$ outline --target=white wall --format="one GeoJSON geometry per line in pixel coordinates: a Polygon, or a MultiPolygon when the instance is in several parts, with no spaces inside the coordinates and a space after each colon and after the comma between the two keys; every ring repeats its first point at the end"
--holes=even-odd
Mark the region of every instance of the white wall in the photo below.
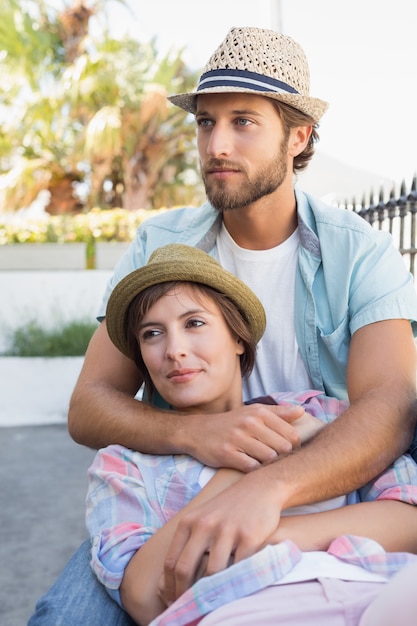
{"type": "Polygon", "coordinates": [[[22,426],[43,424],[66,423],[70,398],[83,363],[83,357],[61,357],[47,359],[38,357],[23,358],[11,357],[0,358],[0,376],[2,381],[0,399],[0,427],[11,426],[22,426]]]}
{"type": "Polygon", "coordinates": [[[112,270],[60,270],[22,271],[14,270],[12,271],[0,271],[0,352],[5,349],[7,337],[10,332],[26,323],[34,320],[46,328],[54,328],[61,323],[87,319],[94,320],[101,302],[107,281],[112,274],[112,270]]]}

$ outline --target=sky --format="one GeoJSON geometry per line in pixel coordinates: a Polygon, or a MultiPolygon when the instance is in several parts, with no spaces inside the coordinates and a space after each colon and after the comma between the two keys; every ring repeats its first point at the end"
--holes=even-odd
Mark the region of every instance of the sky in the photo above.
{"type": "Polygon", "coordinates": [[[294,38],[302,45],[309,61],[311,80],[310,94],[326,100],[331,104],[320,125],[320,141],[317,152],[342,162],[352,168],[363,170],[373,175],[373,180],[389,180],[397,183],[404,179],[408,185],[417,169],[417,126],[415,119],[417,96],[416,76],[417,54],[417,2],[413,0],[263,0],[136,0],[130,0],[131,14],[111,0],[108,7],[112,28],[120,35],[127,31],[145,41],[155,36],[161,53],[171,48],[184,48],[184,58],[192,68],[201,69],[232,26],[256,26],[278,30],[294,38]]]}

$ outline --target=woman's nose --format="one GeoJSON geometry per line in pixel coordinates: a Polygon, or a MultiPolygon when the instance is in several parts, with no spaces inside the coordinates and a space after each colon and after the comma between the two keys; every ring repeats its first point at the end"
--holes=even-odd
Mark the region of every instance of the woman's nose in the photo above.
{"type": "Polygon", "coordinates": [[[179,334],[175,333],[170,335],[167,339],[166,350],[166,356],[171,360],[177,360],[178,358],[186,356],[187,350],[185,339],[179,334]]]}

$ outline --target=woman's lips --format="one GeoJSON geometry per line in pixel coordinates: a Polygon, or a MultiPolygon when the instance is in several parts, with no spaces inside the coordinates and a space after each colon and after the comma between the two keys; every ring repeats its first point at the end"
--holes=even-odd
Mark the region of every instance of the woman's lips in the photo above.
{"type": "Polygon", "coordinates": [[[168,373],[167,378],[172,382],[187,382],[196,376],[201,370],[197,369],[182,369],[180,370],[174,370],[168,373]]]}

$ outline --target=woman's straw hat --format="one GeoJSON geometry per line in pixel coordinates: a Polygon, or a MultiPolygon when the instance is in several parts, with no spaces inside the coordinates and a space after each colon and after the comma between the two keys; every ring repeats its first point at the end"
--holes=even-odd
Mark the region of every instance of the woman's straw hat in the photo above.
{"type": "Polygon", "coordinates": [[[289,37],[270,30],[251,27],[231,28],[225,39],[211,57],[204,69],[195,92],[173,95],[168,98],[171,102],[187,111],[195,113],[197,94],[241,92],[265,96],[285,103],[301,111],[309,116],[317,123],[328,107],[328,102],[309,96],[310,80],[308,64],[304,51],[299,44],[289,37]]]}
{"type": "Polygon", "coordinates": [[[111,294],[107,305],[106,316],[106,324],[110,338],[114,344],[121,352],[130,357],[127,342],[127,317],[128,309],[134,298],[148,287],[165,282],[174,281],[197,283],[211,287],[230,298],[247,322],[254,340],[257,344],[264,332],[266,323],[265,313],[261,303],[254,293],[238,278],[226,270],[213,258],[208,254],[194,247],[180,244],[170,244],[154,250],[146,265],[130,273],[119,282],[111,294]]]}

